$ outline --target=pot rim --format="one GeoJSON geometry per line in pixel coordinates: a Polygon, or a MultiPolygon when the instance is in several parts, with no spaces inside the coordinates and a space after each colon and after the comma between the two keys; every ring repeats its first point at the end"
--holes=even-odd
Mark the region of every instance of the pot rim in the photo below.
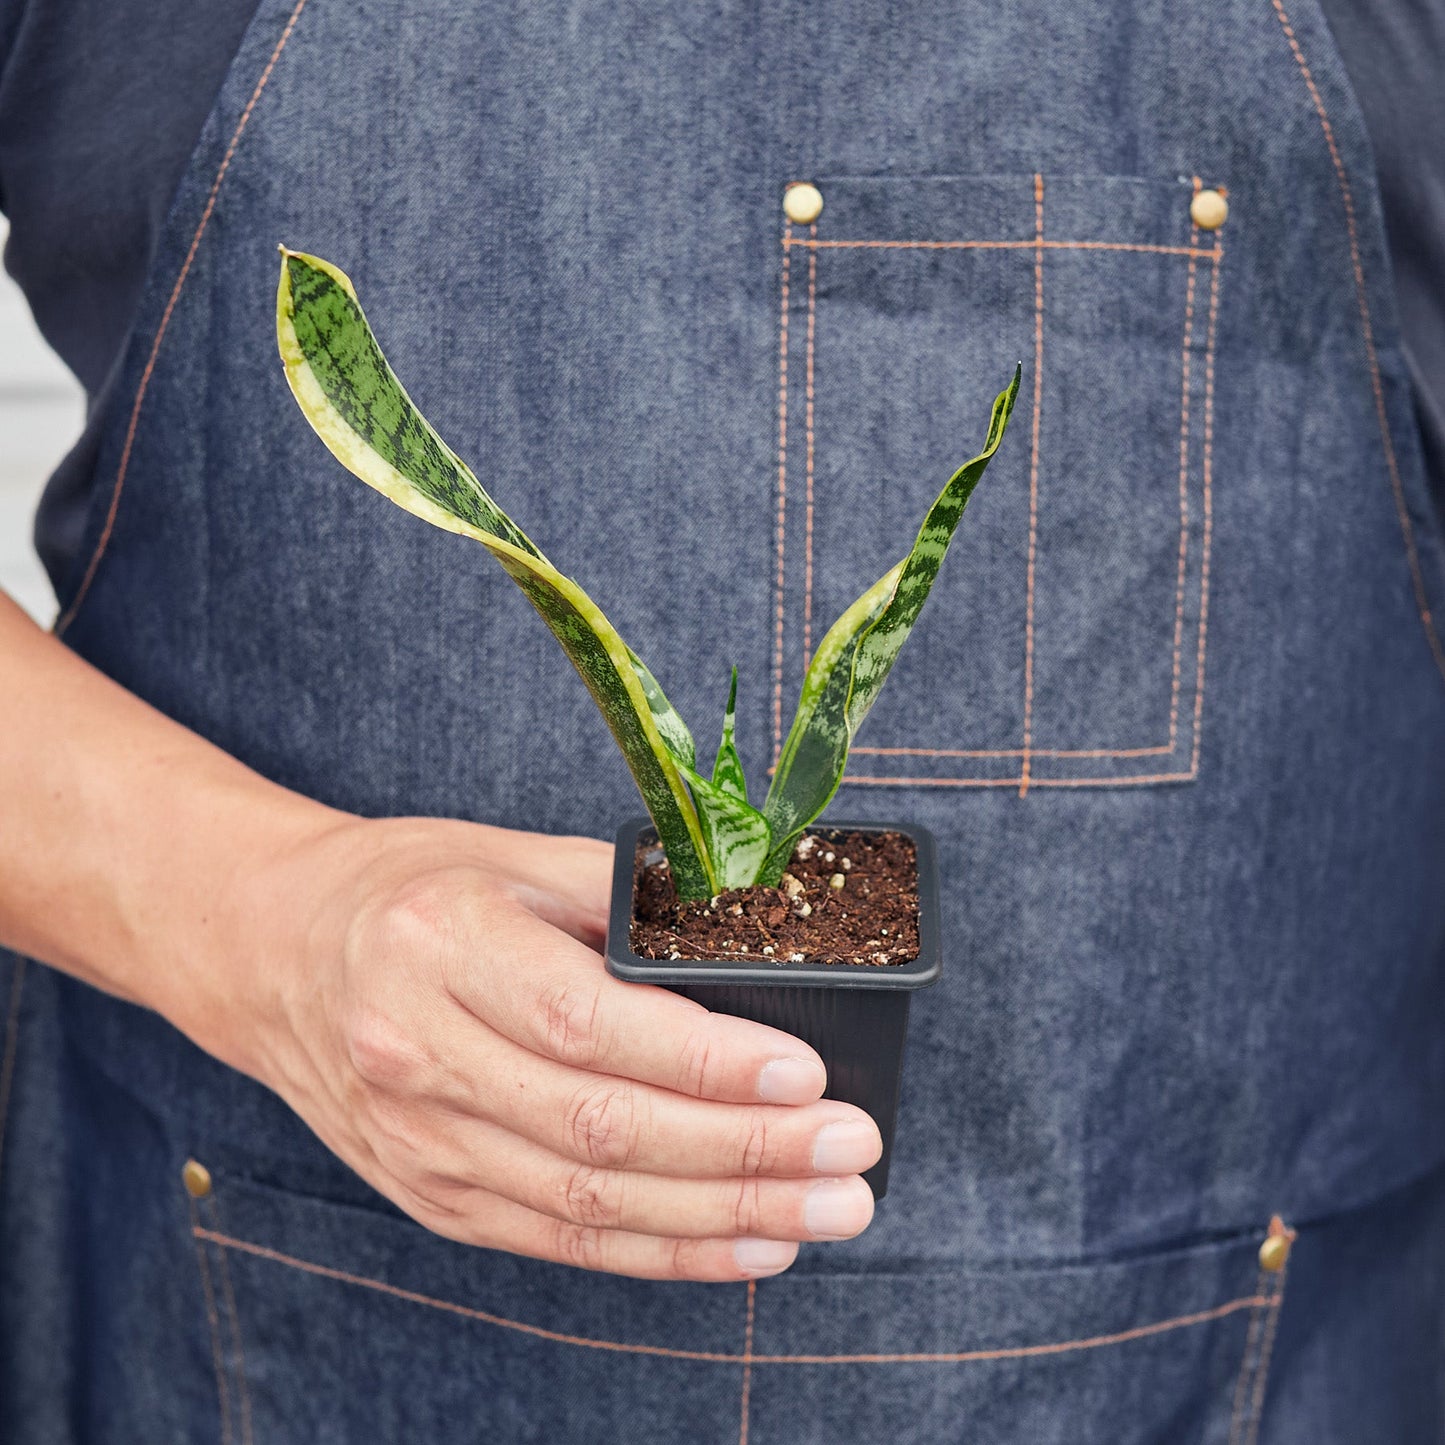
{"type": "Polygon", "coordinates": [[[626,981],[659,984],[757,985],[859,988],[879,990],[915,989],[936,983],[941,971],[939,884],[936,841],[930,831],[916,823],[821,820],[813,831],[894,832],[908,836],[915,844],[918,865],[919,929],[919,956],[906,964],[874,965],[778,962],[767,964],[731,958],[704,960],[655,960],[634,954],[630,943],[633,899],[633,865],[638,837],[655,827],[646,816],[629,820],[618,829],[607,939],[606,966],[609,973],[626,981]]]}

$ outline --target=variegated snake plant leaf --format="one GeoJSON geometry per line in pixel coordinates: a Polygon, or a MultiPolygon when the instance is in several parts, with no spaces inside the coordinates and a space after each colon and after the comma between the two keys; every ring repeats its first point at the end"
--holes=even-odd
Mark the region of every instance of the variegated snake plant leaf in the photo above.
{"type": "Polygon", "coordinates": [[[1019,389],[1020,370],[994,404],[984,451],[957,471],[934,502],[908,555],[849,607],[823,638],[804,679],[800,700],[762,811],[750,805],[735,736],[737,673],[733,669],[723,731],[710,779],[697,772],[694,738],[654,677],[579,585],[552,565],[420,414],[384,358],[345,274],[329,262],[283,248],[277,307],[278,342],[288,382],[306,418],[342,465],[397,504],[437,526],[472,538],[488,548],[537,609],[585,681],[623,753],[662,841],[680,897],[704,898],[726,888],[778,883],[800,835],[830,802],[842,778],[849,748],[924,604],[969,497],[1000,443],[1019,389]]]}
{"type": "Polygon", "coordinates": [[[841,782],[849,748],[920,613],[968,501],[1002,439],[1018,393],[1022,368],[1017,368],[1009,385],[995,400],[983,451],[958,469],[939,494],[925,518],[910,553],[851,606],[825,636],[806,673],[798,708],[778,761],[763,811],[772,828],[773,848],[758,881],[776,884],[802,831],[827,807],[841,782]]]}
{"type": "Polygon", "coordinates": [[[715,759],[712,777],[713,784],[743,801],[747,802],[747,789],[743,766],[735,742],[736,715],[737,669],[733,666],[721,740],[715,759]]]}
{"type": "Polygon", "coordinates": [[[618,742],[660,835],[680,895],[703,898],[717,892],[702,827],[680,769],[679,757],[692,763],[692,739],[651,675],[580,586],[554,568],[421,415],[384,358],[345,274],[323,259],[283,249],[277,308],[278,342],[288,382],[304,415],[336,458],[354,474],[405,509],[442,528],[471,537],[489,549],[537,609],[581,675],[618,742]]]}

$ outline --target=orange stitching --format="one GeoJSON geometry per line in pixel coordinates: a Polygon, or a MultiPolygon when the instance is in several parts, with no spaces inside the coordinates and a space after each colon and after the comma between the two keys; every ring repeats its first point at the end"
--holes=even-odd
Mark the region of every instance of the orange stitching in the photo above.
{"type": "MultiPolygon", "coordinates": [[[[848,783],[893,786],[1017,787],[1022,786],[1022,777],[999,778],[888,777],[847,774],[842,781],[848,783]]],[[[1166,783],[1193,781],[1197,774],[1191,770],[1184,772],[1144,775],[1105,777],[1049,778],[1034,776],[1029,779],[1029,787],[1079,787],[1166,783]]]]}
{"type": "Polygon", "coordinates": [[[991,250],[1032,250],[1040,248],[1050,250],[1097,250],[1185,256],[1194,255],[1206,257],[1212,253],[1207,249],[1195,249],[1191,247],[1094,241],[1041,240],[975,240],[931,241],[877,240],[817,240],[792,237],[784,239],[784,247],[797,246],[814,249],[909,249],[932,250],[976,249],[991,250]]]}
{"type": "MultiPolygon", "coordinates": [[[[848,776],[844,781],[886,783],[902,785],[1018,786],[1022,797],[1035,782],[1031,765],[1033,758],[1117,758],[1167,756],[1177,748],[1178,699],[1180,690],[1184,595],[1188,555],[1187,443],[1189,427],[1189,372],[1197,257],[1208,256],[1217,264],[1223,247],[1134,247],[1104,243],[1053,242],[1044,239],[1042,211],[1043,177],[1035,174],[1035,239],[1031,242],[926,243],[898,242],[822,242],[818,245],[947,248],[1032,248],[1035,252],[1035,388],[1030,471],[1030,534],[1026,621],[1025,694],[1025,746],[1020,749],[969,749],[854,747],[854,754],[974,758],[1022,758],[1019,779],[891,779],[848,776]],[[1180,480],[1181,523],[1170,707],[1170,739],[1168,744],[1124,749],[1039,749],[1032,746],[1031,727],[1034,592],[1037,536],[1037,498],[1042,371],[1042,249],[1070,249],[1076,246],[1094,249],[1137,249],[1189,256],[1184,335],[1182,345],[1180,480]]],[[[1127,779],[1077,779],[1078,785],[1184,780],[1184,773],[1127,779]]],[[[1197,239],[1197,228],[1191,226],[1191,236],[1197,239]]],[[[1065,779],[1047,785],[1068,785],[1065,779]]],[[[1196,176],[1195,191],[1203,184],[1196,176]]],[[[808,244],[796,239],[789,244],[808,244]]]]}
{"type": "Polygon", "coordinates": [[[206,1252],[202,1241],[211,1236],[199,1226],[197,1209],[194,1200],[189,1200],[189,1207],[192,1223],[192,1232],[201,1276],[205,1306],[210,1332],[222,1428],[222,1445],[230,1445],[232,1436],[229,1397],[222,1360],[222,1351],[219,1320],[206,1252]]]}
{"type": "MultiPolygon", "coordinates": [[[[815,250],[808,253],[808,360],[806,366],[805,406],[803,410],[803,431],[808,439],[805,473],[805,493],[808,500],[803,528],[803,650],[803,673],[812,661],[812,483],[814,452],[812,441],[814,430],[814,333],[818,305],[818,254],[815,250]]],[[[814,236],[819,233],[816,221],[811,229],[814,236]]]]}
{"type": "Polygon", "coordinates": [[[691,1351],[564,1334],[403,1289],[383,1282],[307,1261],[198,1226],[192,1228],[197,1238],[320,1277],[376,1291],[398,1299],[559,1343],[608,1351],[724,1364],[781,1365],[928,1363],[964,1363],[1040,1357],[1119,1344],[1209,1322],[1270,1303],[1270,1298],[1256,1295],[1236,1298],[1213,1308],[1182,1315],[1117,1332],[1078,1339],[1034,1345],[945,1353],[802,1355],[768,1355],[691,1351]]]}
{"type": "MultiPolygon", "coordinates": [[[[942,749],[905,747],[857,746],[850,749],[850,753],[889,756],[918,756],[980,758],[1011,758],[1024,756],[1024,749],[942,749]]],[[[1169,755],[1173,748],[1167,745],[1121,749],[1044,749],[1031,747],[1028,754],[1033,758],[1109,758],[1169,755]]]]}
{"type": "Polygon", "coordinates": [[[1035,1358],[1126,1343],[1183,1328],[1211,1322],[1248,1308],[1255,1308],[1269,1301],[1255,1296],[1236,1298],[1213,1308],[1107,1334],[1082,1339],[1036,1345],[959,1352],[880,1355],[800,1355],[754,1356],[754,1363],[783,1364],[965,1363],[1035,1358]]]}
{"type": "Polygon", "coordinates": [[[101,535],[75,597],[53,629],[57,637],[62,636],[75,619],[92,583],[112,535],[142,407],[165,334],[216,204],[221,186],[252,114],[308,0],[298,0],[237,124],[209,192],[204,208],[181,269],[169,297],[147,359],[132,408],[107,514],[101,535]]]}
{"type": "Polygon", "coordinates": [[[1205,406],[1203,460],[1203,527],[1200,596],[1200,610],[1193,734],[1190,770],[1191,776],[1197,776],[1201,758],[1202,714],[1205,685],[1212,532],[1212,457],[1213,437],[1215,340],[1218,311],[1221,252],[1217,247],[1211,273],[1211,291],[1205,355],[1205,406]]]}
{"type": "Polygon", "coordinates": [[[219,1245],[320,1277],[369,1289],[409,1302],[558,1343],[617,1352],[714,1363],[742,1363],[742,1356],[733,1353],[693,1351],[657,1346],[635,1344],[570,1335],[527,1324],[480,1310],[427,1296],[376,1280],[299,1259],[271,1249],[197,1226],[193,1231],[199,1239],[207,1239],[219,1245]]]}
{"type": "MultiPolygon", "coordinates": [[[[1201,559],[1200,606],[1191,762],[1187,772],[1103,778],[1041,779],[1029,773],[1028,786],[1074,787],[1140,785],[1193,781],[1198,777],[1205,676],[1212,537],[1212,463],[1214,399],[1214,369],[1222,246],[1217,239],[1214,246],[1199,252],[1212,258],[1210,300],[1205,349],[1205,409],[1203,455],[1203,533],[1201,559]]],[[[1178,673],[1171,699],[1171,743],[1151,748],[1117,749],[1028,749],[1029,758],[1118,758],[1171,755],[1177,745],[1176,730],[1178,673]]],[[[892,778],[846,775],[843,782],[903,786],[1024,786],[1024,777],[999,779],[983,778],[892,778]]],[[[957,749],[893,748],[859,746],[850,750],[855,754],[980,758],[1024,756],[1022,749],[957,749]]],[[[1187,493],[1181,493],[1181,553],[1187,546],[1187,493]]],[[[1186,342],[1192,331],[1191,297],[1186,295],[1186,342]]],[[[1187,390],[1180,426],[1187,430],[1187,390]]],[[[1194,281],[1194,261],[1190,261],[1190,286],[1194,281]]],[[[1179,630],[1178,601],[1176,597],[1176,638],[1179,630]]]]}
{"type": "Polygon", "coordinates": [[[754,1334],[756,1280],[749,1280],[747,1287],[747,1303],[741,1395],[739,1445],[748,1445],[749,1428],[751,1372],[753,1359],[752,1349],[754,1334]]]}
{"type": "MultiPolygon", "coordinates": [[[[219,1271],[223,1287],[235,1351],[237,1390],[240,1402],[243,1445],[254,1445],[251,1404],[249,1393],[238,1311],[225,1249],[219,1251],[219,1271]]],[[[219,1226],[220,1222],[219,1201],[213,1197],[211,1201],[212,1212],[219,1226]]]]}
{"type": "MultiPolygon", "coordinates": [[[[1032,746],[1032,605],[1027,608],[1024,748],[962,749],[857,746],[851,751],[859,755],[1023,759],[1018,778],[891,778],[848,775],[844,782],[905,786],[1017,786],[1024,797],[1031,786],[1103,786],[1191,781],[1197,775],[1206,641],[1210,546],[1212,530],[1211,482],[1214,342],[1222,243],[1218,236],[1211,247],[1047,240],[1042,236],[1042,175],[1035,174],[1035,238],[1017,241],[860,241],[818,239],[815,224],[806,238],[784,231],[784,303],[788,293],[788,251],[795,246],[808,248],[810,264],[806,374],[806,474],[804,617],[804,665],[810,660],[814,506],[814,461],[813,424],[816,305],[816,253],[818,249],[1033,249],[1036,259],[1036,363],[1041,362],[1042,340],[1041,251],[1049,249],[1117,250],[1189,257],[1181,381],[1180,580],[1176,585],[1176,612],[1172,656],[1169,743],[1133,748],[1043,749],[1032,746]],[[1172,755],[1178,745],[1178,708],[1182,677],[1183,604],[1188,567],[1188,440],[1190,421],[1191,342],[1199,256],[1212,260],[1210,327],[1206,347],[1204,535],[1192,762],[1189,771],[1129,777],[1038,779],[1031,765],[1034,758],[1137,758],[1172,755]]],[[[778,610],[775,655],[774,727],[776,755],[780,753],[785,583],[785,509],[787,342],[787,308],[785,303],[780,364],[780,433],[778,610]]],[[[1030,605],[1037,555],[1038,416],[1031,454],[1030,605]]],[[[1036,364],[1035,408],[1041,410],[1041,365],[1036,364]]],[[[1191,225],[1191,239],[1197,242],[1198,228],[1191,225]]],[[[1203,183],[1194,177],[1196,193],[1203,183]]]]}
{"type": "Polygon", "coordinates": [[[776,526],[776,594],[773,721],[774,727],[775,763],[780,756],[782,743],[782,690],[784,659],[785,593],[785,551],[788,352],[790,270],[790,252],[788,248],[788,233],[785,229],[781,279],[781,302],[779,371],[779,402],[778,495],[776,526]]]}
{"type": "Polygon", "coordinates": [[[1251,1403],[1249,1432],[1245,1438],[1244,1445],[1257,1445],[1262,1418],[1262,1412],[1271,1359],[1284,1293],[1286,1269],[1280,1272],[1269,1311],[1251,1403]]]}
{"type": "Polygon", "coordinates": [[[1035,225],[1034,276],[1035,281],[1034,328],[1035,358],[1032,412],[1026,595],[1025,658],[1025,688],[1023,726],[1023,743],[1019,797],[1027,797],[1031,768],[1030,755],[1032,722],[1035,590],[1037,538],[1037,514],[1043,359],[1043,224],[1044,183],[1042,173],[1034,175],[1035,225]]]}
{"type": "MultiPolygon", "coordinates": [[[[1177,744],[1185,588],[1187,571],[1189,514],[1187,490],[1191,363],[1190,345],[1192,337],[1197,258],[1191,255],[1188,266],[1184,334],[1181,349],[1181,409],[1179,459],[1180,538],[1176,593],[1176,610],[1172,659],[1172,674],[1169,719],[1169,753],[1177,744]]],[[[1197,196],[1202,184],[1197,175],[1194,179],[1194,191],[1197,196]]],[[[1197,229],[1191,221],[1191,239],[1197,238],[1197,229]]]]}
{"type": "Polygon", "coordinates": [[[15,955],[15,967],[6,1017],[3,1061],[0,1061],[0,1167],[3,1167],[5,1133],[15,1062],[18,1054],[19,1018],[27,961],[24,957],[15,955]]]}
{"type": "Polygon", "coordinates": [[[1434,624],[1401,480],[1386,408],[1361,257],[1352,191],[1327,111],[1281,0],[1270,0],[1316,110],[1339,185],[1345,213],[1348,241],[1366,357],[1389,479],[1403,539],[1417,607],[1436,666],[1445,677],[1445,650],[1434,624]]]}
{"type": "MultiPolygon", "coordinates": [[[[1243,1420],[1242,1413],[1247,1392],[1247,1383],[1253,1370],[1253,1359],[1262,1317],[1261,1311],[1257,1308],[1251,1312],[1249,1325],[1234,1394],[1230,1429],[1227,1445],[1238,1445],[1240,1427],[1243,1420]]],[[[1266,1272],[1261,1268],[1257,1273],[1256,1294],[1263,1296],[1267,1286],[1266,1272]]]]}

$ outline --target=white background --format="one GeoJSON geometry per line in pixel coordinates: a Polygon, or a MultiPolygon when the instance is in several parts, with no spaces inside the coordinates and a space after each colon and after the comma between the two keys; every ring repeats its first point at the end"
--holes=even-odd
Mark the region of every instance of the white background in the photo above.
{"type": "MultiPolygon", "coordinates": [[[[8,276],[0,273],[0,586],[47,627],[53,619],[56,608],[48,579],[34,552],[31,534],[35,506],[48,473],[74,442],[83,424],[84,395],[78,383],[39,336],[19,289],[8,276]]],[[[0,245],[9,230],[0,218],[0,245]]]]}

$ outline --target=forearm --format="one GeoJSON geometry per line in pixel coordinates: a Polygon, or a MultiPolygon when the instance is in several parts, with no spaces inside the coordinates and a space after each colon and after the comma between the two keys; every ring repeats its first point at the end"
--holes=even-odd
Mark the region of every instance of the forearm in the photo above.
{"type": "Polygon", "coordinates": [[[0,594],[0,942],[130,1000],[156,1009],[192,1035],[213,1033],[201,1012],[226,1006],[214,972],[237,951],[223,947],[226,931],[237,926],[227,907],[238,870],[324,828],[339,814],[266,781],[211,744],[153,709],[72,654],[0,594]]]}
{"type": "Polygon", "coordinates": [[[795,1258],[798,1240],[851,1237],[869,1222],[873,1196],[858,1176],[882,1151],[876,1125],[853,1106],[819,1099],[826,1073],[813,1050],[787,1034],[608,976],[595,947],[605,927],[613,853],[605,844],[433,819],[361,820],[280,789],[118,687],[36,627],[0,593],[0,941],[161,1013],[202,1047],[275,1090],[337,1155],[413,1217],[454,1239],[648,1278],[737,1279],[777,1273],[795,1258]]]}

